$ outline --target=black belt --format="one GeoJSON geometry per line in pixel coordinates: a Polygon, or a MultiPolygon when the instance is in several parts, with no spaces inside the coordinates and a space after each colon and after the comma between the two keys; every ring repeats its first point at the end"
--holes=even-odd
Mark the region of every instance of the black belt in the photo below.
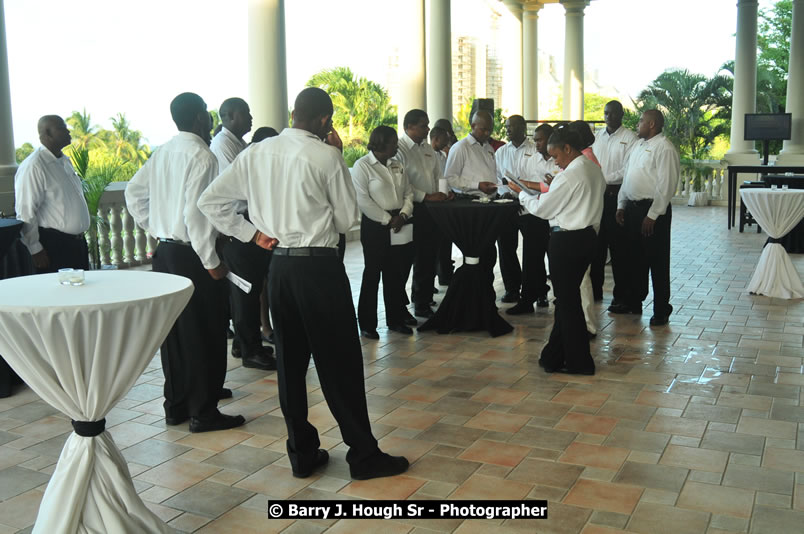
{"type": "Polygon", "coordinates": [[[187,246],[191,246],[191,244],[192,243],[179,240],[168,238],[158,238],[156,239],[160,242],[166,243],[177,244],[187,246]]]}
{"type": "Polygon", "coordinates": [[[83,437],[94,437],[104,432],[106,420],[104,418],[98,421],[78,421],[72,420],[71,423],[76,434],[83,437]]]}
{"type": "Polygon", "coordinates": [[[605,189],[605,194],[608,195],[615,195],[619,193],[622,184],[608,184],[605,189]]]}
{"type": "Polygon", "coordinates": [[[551,232],[566,232],[585,231],[593,228],[594,227],[590,225],[582,229],[572,230],[566,229],[559,226],[554,226],[550,228],[551,232]]]}
{"type": "Polygon", "coordinates": [[[338,255],[337,248],[323,247],[309,247],[287,248],[280,248],[278,247],[273,250],[273,255],[284,256],[332,256],[336,257],[338,255]]]}
{"type": "Polygon", "coordinates": [[[643,199],[641,200],[627,200],[627,203],[635,205],[648,205],[653,203],[655,199],[643,199]]]}
{"type": "Polygon", "coordinates": [[[84,234],[71,234],[50,228],[40,227],[38,232],[47,234],[49,233],[60,237],[69,238],[77,240],[84,240],[84,234]]]}

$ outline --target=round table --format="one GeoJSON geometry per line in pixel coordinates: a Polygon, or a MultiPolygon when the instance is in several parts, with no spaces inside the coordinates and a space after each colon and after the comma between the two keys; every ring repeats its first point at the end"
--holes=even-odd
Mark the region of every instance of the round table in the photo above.
{"type": "MultiPolygon", "coordinates": [[[[804,216],[804,190],[742,189],[740,193],[743,202],[760,226],[773,240],[777,240],[792,230],[804,216]]],[[[804,288],[797,272],[783,246],[777,242],[770,242],[765,246],[748,287],[749,292],[774,297],[787,299],[804,297],[804,288]]]]}
{"type": "Polygon", "coordinates": [[[440,231],[450,239],[464,254],[464,264],[455,271],[445,296],[433,317],[420,326],[419,330],[433,329],[442,334],[459,331],[487,330],[493,338],[513,331],[513,327],[499,315],[495,304],[496,300],[493,285],[479,263],[479,256],[493,245],[504,225],[514,225],[520,206],[517,201],[502,203],[484,203],[466,199],[447,202],[428,202],[426,206],[440,231]]]}
{"type": "Polygon", "coordinates": [[[22,221],[16,219],[0,218],[0,260],[4,257],[8,250],[19,236],[23,225],[22,221]]]}
{"type": "Polygon", "coordinates": [[[90,438],[73,432],[66,442],[40,505],[34,532],[172,532],[170,528],[145,506],[136,492],[125,460],[108,432],[85,422],[99,422],[125,396],[151,360],[193,292],[191,280],[179,276],[141,271],[88,271],[84,286],[61,286],[55,274],[27,276],[0,281],[0,351],[11,366],[43,400],[72,419],[74,428],[82,434],[100,433],[90,438]]]}

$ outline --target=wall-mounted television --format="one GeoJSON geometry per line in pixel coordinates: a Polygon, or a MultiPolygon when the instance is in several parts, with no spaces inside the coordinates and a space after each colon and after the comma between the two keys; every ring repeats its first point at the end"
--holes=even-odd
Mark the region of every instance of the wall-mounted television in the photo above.
{"type": "Polygon", "coordinates": [[[757,140],[761,141],[780,140],[788,140],[791,138],[792,114],[788,113],[755,113],[755,114],[745,114],[745,140],[757,140]]]}

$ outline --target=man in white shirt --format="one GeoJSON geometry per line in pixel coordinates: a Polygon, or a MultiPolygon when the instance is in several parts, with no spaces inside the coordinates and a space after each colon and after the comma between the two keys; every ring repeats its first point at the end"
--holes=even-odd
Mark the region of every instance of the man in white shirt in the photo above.
{"type": "Polygon", "coordinates": [[[328,462],[328,453],[321,448],[317,430],[308,421],[306,376],[312,352],[321,388],[348,450],[346,457],[352,478],[365,479],[400,474],[409,467],[404,457],[393,457],[381,452],[372,432],[367,410],[362,355],[351,290],[344,266],[337,254],[338,234],[349,230],[357,219],[357,203],[349,172],[339,150],[322,142],[332,131],[333,104],[323,89],[305,88],[297,97],[292,115],[293,125],[278,136],[258,143],[245,152],[204,191],[198,205],[219,230],[244,242],[253,241],[262,247],[275,247],[269,274],[270,306],[273,314],[278,360],[278,384],[280,404],[288,430],[287,449],[294,477],[305,478],[328,462]],[[251,221],[246,220],[237,210],[244,201],[248,206],[251,221]]]}
{"type": "Polygon", "coordinates": [[[607,184],[604,196],[604,209],[598,234],[597,253],[591,267],[591,277],[594,299],[600,301],[603,297],[603,289],[605,263],[609,252],[611,256],[611,267],[614,284],[612,305],[618,305],[628,281],[623,278],[624,270],[620,265],[625,236],[624,230],[616,222],[617,198],[621,187],[628,156],[638,141],[637,135],[629,129],[622,126],[624,111],[620,102],[613,100],[604,105],[604,118],[607,126],[596,133],[593,151],[600,164],[607,184]]]}
{"type": "MultiPolygon", "coordinates": [[[[450,284],[454,270],[454,262],[452,259],[452,241],[442,233],[437,248],[436,273],[439,285],[446,286],[450,284]]],[[[444,119],[440,119],[436,124],[440,123],[448,125],[450,129],[440,126],[434,126],[430,132],[430,143],[441,168],[442,176],[446,166],[447,152],[451,143],[450,141],[453,135],[451,125],[444,119]]]]}
{"type": "MultiPolygon", "coordinates": [[[[520,215],[512,226],[503,230],[497,241],[499,252],[500,268],[506,292],[502,302],[516,302],[516,305],[506,310],[506,314],[515,315],[534,312],[534,302],[540,307],[548,307],[546,276],[544,260],[549,234],[548,222],[531,214],[522,209],[520,215]],[[522,268],[521,269],[517,255],[519,231],[523,236],[522,268]],[[520,284],[523,290],[520,296],[520,284]]],[[[543,158],[538,149],[535,142],[527,138],[525,119],[519,115],[512,115],[506,121],[507,135],[510,141],[495,152],[499,192],[506,192],[510,189],[502,182],[507,173],[516,178],[538,182],[543,181],[540,162],[543,158]]]]}
{"type": "MultiPolygon", "coordinates": [[[[403,120],[403,133],[399,135],[398,152],[395,158],[402,163],[413,189],[414,210],[413,214],[414,226],[414,252],[412,290],[411,299],[414,305],[414,314],[425,319],[432,317],[433,312],[430,306],[433,296],[437,250],[441,237],[441,233],[427,210],[425,202],[439,202],[447,200],[448,196],[439,191],[439,181],[443,176],[441,168],[435,153],[427,140],[429,130],[429,118],[423,110],[415,109],[407,112],[403,120]]],[[[403,271],[403,278],[407,281],[407,275],[403,271]]]]}
{"type": "Polygon", "coordinates": [[[63,119],[55,115],[47,115],[39,119],[38,128],[41,145],[22,162],[15,176],[15,209],[18,219],[23,221],[22,240],[30,252],[38,273],[54,272],[61,268],[71,268],[88,269],[88,253],[84,233],[89,229],[90,219],[80,179],[76,174],[68,157],[63,154],[62,149],[70,144],[71,136],[63,119]]]}
{"type": "Polygon", "coordinates": [[[245,421],[243,417],[222,414],[217,407],[219,397],[227,396],[222,388],[226,372],[227,326],[226,308],[227,284],[224,278],[228,272],[216,251],[217,231],[197,207],[197,201],[203,191],[217,175],[217,160],[209,149],[211,123],[205,102],[196,93],[181,93],[170,103],[171,115],[180,133],[159,148],[129,182],[125,192],[127,208],[135,221],[160,242],[153,258],[153,270],[183,276],[191,279],[195,288],[190,301],[177,320],[160,349],[165,378],[165,420],[168,425],[178,425],[190,418],[189,432],[201,432],[227,429],[242,425],[245,421]]]}
{"type": "MultiPolygon", "coordinates": [[[[225,237],[222,255],[228,269],[252,284],[253,290],[247,293],[230,282],[229,287],[229,295],[230,311],[235,333],[231,351],[234,358],[242,358],[243,366],[265,370],[276,370],[276,364],[271,347],[263,346],[260,328],[260,293],[269,268],[271,252],[260,247],[253,243],[243,243],[234,238],[225,237]]],[[[252,118],[248,105],[243,99],[234,97],[226,100],[220,106],[222,129],[212,140],[210,149],[218,160],[219,172],[223,172],[247,145],[241,138],[252,128],[252,118]]]]}
{"type": "MultiPolygon", "coordinates": [[[[488,141],[493,129],[493,119],[489,113],[481,110],[476,112],[472,118],[470,134],[451,147],[447,159],[445,174],[451,188],[456,192],[488,197],[492,196],[497,190],[497,174],[494,150],[488,141]]],[[[493,271],[497,256],[495,247],[493,243],[480,257],[480,265],[485,269],[492,281],[494,276],[493,271]]]]}
{"type": "Polygon", "coordinates": [[[629,282],[623,304],[608,309],[612,312],[642,314],[642,303],[648,294],[648,272],[651,276],[653,289],[653,315],[649,321],[652,326],[666,325],[673,308],[670,302],[670,253],[672,212],[670,202],[675,191],[680,174],[679,154],[673,143],[661,133],[664,125],[664,116],[656,109],[643,112],[638,125],[638,135],[641,140],[630,154],[618,198],[616,217],[618,224],[625,227],[627,243],[624,263],[627,267],[625,279],[629,282]]]}

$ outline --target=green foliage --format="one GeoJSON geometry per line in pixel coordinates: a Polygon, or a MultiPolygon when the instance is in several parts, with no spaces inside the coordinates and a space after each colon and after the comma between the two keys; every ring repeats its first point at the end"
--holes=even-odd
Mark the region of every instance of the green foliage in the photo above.
{"type": "Polygon", "coordinates": [[[661,74],[645,89],[637,96],[641,109],[658,108],[665,114],[665,126],[663,131],[676,145],[683,156],[693,159],[704,159],[718,136],[728,133],[731,101],[730,81],[727,77],[720,75],[710,78],[684,70],[672,69],[661,74]]]}
{"type": "Polygon", "coordinates": [[[20,147],[16,148],[16,161],[18,165],[33,152],[34,148],[31,143],[26,142],[20,147]]]}
{"type": "Polygon", "coordinates": [[[220,116],[218,110],[210,110],[209,112],[211,119],[212,124],[210,132],[212,137],[214,136],[214,132],[221,123],[220,116]]]}
{"type": "Polygon", "coordinates": [[[791,38],[792,16],[792,0],[778,0],[771,10],[761,9],[759,13],[759,29],[757,37],[758,49],[758,72],[760,76],[764,74],[768,81],[774,107],[785,109],[787,79],[789,67],[789,52],[791,38]]]}
{"type": "Polygon", "coordinates": [[[681,158],[681,164],[682,168],[687,171],[687,174],[692,176],[692,188],[693,192],[701,192],[704,190],[705,182],[709,179],[713,178],[716,168],[712,166],[700,163],[688,158],[681,158]]]}
{"type": "MultiPolygon", "coordinates": [[[[471,112],[473,103],[476,97],[469,97],[464,102],[459,109],[458,113],[453,117],[452,126],[457,139],[461,139],[467,136],[471,130],[471,112]]],[[[491,137],[498,140],[507,139],[505,127],[506,118],[503,114],[502,108],[495,108],[493,118],[494,123],[491,137]]]]}
{"type": "Polygon", "coordinates": [[[333,124],[346,145],[357,139],[363,144],[367,143],[371,131],[379,125],[395,126],[397,122],[397,114],[396,107],[390,104],[390,98],[386,90],[380,85],[364,78],[357,78],[348,67],[337,67],[332,69],[327,69],[313,75],[307,83],[307,87],[319,87],[325,90],[331,97],[334,109],[333,124]]]}
{"type": "MultiPolygon", "coordinates": [[[[584,93],[584,120],[590,121],[603,120],[603,111],[605,104],[612,100],[617,100],[617,98],[607,96],[594,93],[584,93]]],[[[558,98],[554,105],[550,110],[545,120],[560,120],[563,115],[563,95],[559,94],[558,98]]]]}
{"type": "Polygon", "coordinates": [[[364,156],[368,154],[368,149],[364,145],[358,144],[352,144],[354,145],[344,146],[343,153],[343,157],[348,167],[353,167],[354,163],[359,159],[364,156]]]}

